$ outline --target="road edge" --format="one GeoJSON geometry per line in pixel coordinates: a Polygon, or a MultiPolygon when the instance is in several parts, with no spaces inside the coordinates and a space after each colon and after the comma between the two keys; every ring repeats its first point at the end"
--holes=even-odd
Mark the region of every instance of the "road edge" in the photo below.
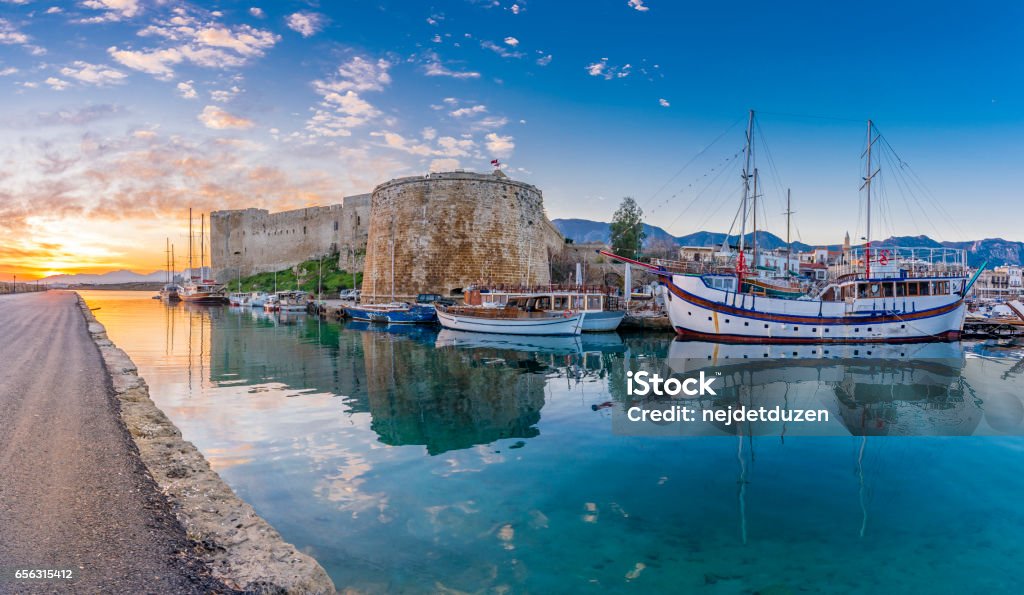
{"type": "Polygon", "coordinates": [[[129,356],[109,339],[104,326],[99,323],[80,294],[76,294],[78,304],[85,318],[90,336],[99,349],[119,404],[119,416],[136,446],[146,468],[169,503],[176,517],[185,529],[187,537],[199,545],[197,550],[215,578],[229,586],[246,592],[322,594],[336,593],[335,586],[323,568],[315,559],[284,540],[277,531],[227,485],[193,444],[183,439],[180,431],[150,398],[148,387],[129,356]]]}

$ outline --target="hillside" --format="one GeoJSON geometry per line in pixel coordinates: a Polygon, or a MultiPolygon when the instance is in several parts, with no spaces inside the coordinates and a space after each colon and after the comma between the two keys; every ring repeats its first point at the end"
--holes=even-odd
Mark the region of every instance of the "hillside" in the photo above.
{"type": "MultiPolygon", "coordinates": [[[[928,248],[948,247],[967,250],[968,265],[976,267],[987,261],[991,267],[1009,264],[1019,265],[1024,263],[1024,242],[1005,240],[1000,238],[955,242],[939,242],[925,235],[913,236],[895,236],[880,241],[876,240],[876,244],[901,247],[928,248]]],[[[596,242],[608,243],[610,238],[608,223],[583,219],[556,219],[552,222],[565,237],[579,243],[596,242]]],[[[721,245],[725,237],[725,233],[702,231],[682,236],[674,236],[661,228],[645,224],[644,228],[648,235],[646,243],[666,237],[681,246],[698,246],[721,245]]],[[[769,232],[759,231],[758,236],[759,245],[770,249],[785,247],[784,240],[769,232]]],[[[809,250],[814,246],[793,241],[793,249],[799,251],[809,250]]],[[[840,248],[840,244],[832,244],[827,247],[834,250],[840,248]]],[[[749,244],[753,234],[747,234],[745,241],[749,244]]],[[[731,243],[736,245],[738,236],[732,236],[731,243]]]]}

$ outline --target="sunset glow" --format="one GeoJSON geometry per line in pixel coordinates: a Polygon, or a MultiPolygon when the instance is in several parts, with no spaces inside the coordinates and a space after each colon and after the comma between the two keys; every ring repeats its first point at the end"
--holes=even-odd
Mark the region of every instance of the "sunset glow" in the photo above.
{"type": "MultiPolygon", "coordinates": [[[[0,276],[32,279],[60,273],[99,273],[123,268],[146,274],[163,268],[166,237],[176,244],[181,268],[187,244],[187,211],[256,207],[273,211],[337,203],[346,195],[366,193],[389,178],[460,168],[486,172],[497,158],[511,177],[541,187],[549,217],[608,221],[622,196],[636,196],[650,221],[676,235],[728,229],[732,212],[685,210],[702,172],[679,169],[751,108],[757,108],[782,182],[767,189],[763,227],[783,235],[782,192],[792,189],[796,238],[810,244],[838,243],[857,222],[844,219],[857,213],[860,145],[868,116],[896,143],[944,210],[928,218],[899,215],[879,223],[880,235],[928,235],[939,240],[1024,239],[1016,219],[989,216],[1017,206],[1015,147],[1021,135],[1019,69],[1011,26],[1020,7],[1005,6],[1005,18],[939,19],[922,28],[882,27],[879,43],[860,44],[863,29],[921,18],[915,8],[885,5],[836,18],[808,9],[781,18],[772,6],[753,4],[739,21],[733,8],[650,2],[639,9],[624,0],[591,3],[581,12],[573,3],[444,1],[434,8],[387,0],[371,4],[249,3],[77,2],[51,7],[35,2],[5,2],[0,17],[0,129],[0,276]],[[744,44],[723,45],[720,40],[756,38],[766,31],[754,61],[744,44]],[[888,59],[893,49],[914,53],[912,70],[888,59]],[[567,35],[562,23],[584,22],[588,35],[567,35]],[[864,64],[889,65],[871,69],[872,83],[864,85],[864,64]],[[818,50],[796,52],[792,39],[818,50]]],[[[740,149],[738,135],[725,150],[740,149]]],[[[704,198],[721,205],[725,196],[704,198]]]]}

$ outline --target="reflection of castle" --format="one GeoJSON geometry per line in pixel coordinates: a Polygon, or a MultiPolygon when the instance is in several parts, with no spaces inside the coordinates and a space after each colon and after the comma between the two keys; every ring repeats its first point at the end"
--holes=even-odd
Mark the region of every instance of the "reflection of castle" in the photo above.
{"type": "Polygon", "coordinates": [[[354,324],[343,327],[303,316],[294,317],[289,324],[280,324],[275,317],[221,310],[200,312],[197,321],[206,320],[215,312],[220,320],[208,325],[210,381],[251,386],[253,391],[277,383],[297,393],[316,393],[343,396],[347,414],[369,412],[372,416],[371,427],[383,443],[391,445],[424,444],[430,455],[490,443],[503,438],[529,438],[540,434],[536,427],[544,401],[545,375],[537,372],[547,369],[530,354],[434,347],[436,332],[418,327],[401,327],[390,333],[387,327],[354,324]]]}
{"type": "Polygon", "coordinates": [[[530,438],[540,434],[536,427],[544,401],[545,376],[532,372],[528,354],[521,359],[494,359],[494,354],[448,348],[439,349],[406,341],[393,341],[381,333],[363,333],[367,383],[366,392],[373,420],[371,426],[383,443],[391,445],[423,444],[431,455],[488,443],[505,438],[530,438]]]}

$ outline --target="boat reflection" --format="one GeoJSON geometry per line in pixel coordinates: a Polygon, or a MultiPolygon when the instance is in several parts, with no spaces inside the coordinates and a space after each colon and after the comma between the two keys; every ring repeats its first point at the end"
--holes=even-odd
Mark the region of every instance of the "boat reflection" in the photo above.
{"type": "Polygon", "coordinates": [[[687,404],[699,411],[765,407],[771,409],[778,406],[784,410],[825,410],[830,422],[797,424],[778,421],[743,422],[738,424],[711,422],[722,434],[783,435],[787,433],[873,435],[972,435],[986,413],[982,401],[963,374],[965,360],[963,347],[958,343],[936,343],[905,345],[739,345],[675,340],[669,348],[668,365],[673,373],[687,376],[700,372],[719,375],[717,397],[692,399],[687,404]]]}

